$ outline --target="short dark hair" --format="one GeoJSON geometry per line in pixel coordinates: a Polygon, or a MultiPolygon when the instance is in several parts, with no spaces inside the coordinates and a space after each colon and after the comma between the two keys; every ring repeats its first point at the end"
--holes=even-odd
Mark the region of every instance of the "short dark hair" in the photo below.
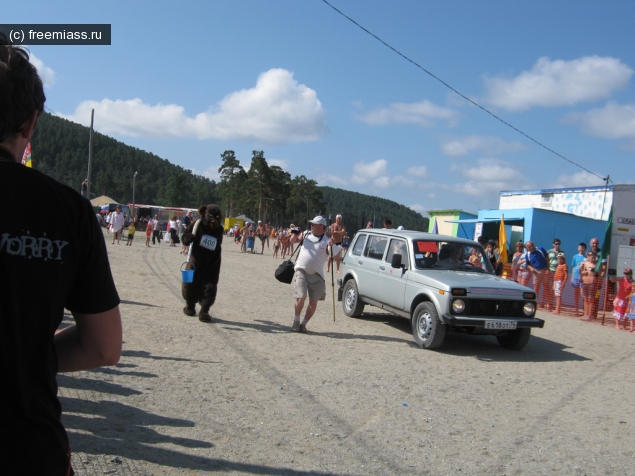
{"type": "Polygon", "coordinates": [[[0,142],[4,142],[20,133],[24,122],[37,110],[39,116],[43,111],[46,98],[43,89],[43,85],[35,67],[29,61],[29,53],[24,48],[12,45],[3,33],[0,33],[0,142]]]}
{"type": "Polygon", "coordinates": [[[384,220],[384,224],[387,225],[392,225],[392,222],[390,218],[385,218],[384,220]]]}
{"type": "Polygon", "coordinates": [[[561,240],[558,238],[554,238],[553,242],[554,244],[556,243],[561,244],[561,240]]]}
{"type": "Polygon", "coordinates": [[[586,243],[582,242],[577,246],[581,246],[586,249],[587,247],[586,243]]]}

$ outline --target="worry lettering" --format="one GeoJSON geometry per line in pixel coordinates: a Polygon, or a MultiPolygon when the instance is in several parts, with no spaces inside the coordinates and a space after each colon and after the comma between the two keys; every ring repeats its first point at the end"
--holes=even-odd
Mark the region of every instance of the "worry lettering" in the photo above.
{"type": "Polygon", "coordinates": [[[8,233],[0,234],[0,253],[8,253],[6,254],[30,258],[35,258],[47,260],[62,260],[62,249],[68,244],[68,241],[54,240],[45,237],[35,237],[30,235],[12,236],[8,233]]]}

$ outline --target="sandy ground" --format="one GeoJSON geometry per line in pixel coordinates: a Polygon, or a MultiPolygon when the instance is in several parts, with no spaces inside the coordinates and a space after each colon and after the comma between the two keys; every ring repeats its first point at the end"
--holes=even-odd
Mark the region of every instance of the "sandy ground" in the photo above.
{"type": "Polygon", "coordinates": [[[132,247],[107,243],[113,272],[122,301],[124,348],[120,363],[115,367],[58,376],[60,400],[74,452],[74,468],[78,475],[266,474],[293,475],[318,474],[356,475],[553,474],[635,474],[635,334],[545,313],[546,327],[535,331],[528,346],[518,353],[500,348],[494,337],[449,335],[440,351],[424,351],[414,344],[407,320],[369,308],[360,319],[347,318],[336,301],[333,322],[330,284],[306,335],[289,332],[293,317],[291,286],[278,283],[272,275],[279,262],[265,249],[265,255],[242,254],[230,239],[225,241],[218,299],[211,312],[215,322],[207,325],[184,315],[180,287],[181,250],[163,244],[146,249],[140,233],[132,247]]]}

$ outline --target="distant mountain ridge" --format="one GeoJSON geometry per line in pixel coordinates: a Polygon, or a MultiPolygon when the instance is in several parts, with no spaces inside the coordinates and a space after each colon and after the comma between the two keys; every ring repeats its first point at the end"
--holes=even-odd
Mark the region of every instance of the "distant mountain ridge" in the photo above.
{"type": "Polygon", "coordinates": [[[331,214],[334,221],[336,214],[341,214],[347,227],[364,228],[368,221],[375,221],[375,227],[381,228],[385,218],[390,218],[394,228],[401,226],[409,230],[427,231],[429,219],[417,212],[405,206],[390,200],[374,196],[325,186],[318,187],[322,192],[324,201],[327,205],[327,212],[331,214]]]}
{"type": "MultiPolygon", "coordinates": [[[[196,208],[202,204],[221,202],[221,195],[217,183],[150,153],[128,145],[95,131],[93,138],[92,190],[93,196],[108,195],[120,203],[132,203],[132,180],[134,172],[138,172],[135,182],[135,203],[196,208]]],[[[45,113],[39,119],[31,142],[34,168],[77,190],[87,174],[88,160],[89,128],[62,118],[45,113]]],[[[390,217],[395,228],[402,224],[406,229],[427,231],[428,219],[411,209],[393,201],[369,195],[325,186],[316,188],[321,192],[326,209],[321,212],[326,215],[331,214],[333,222],[337,213],[342,214],[348,229],[365,227],[366,222],[375,219],[376,226],[381,227],[385,217],[390,217]]]]}
{"type": "MultiPolygon", "coordinates": [[[[204,203],[212,203],[218,201],[215,182],[169,162],[153,154],[128,145],[95,131],[93,137],[93,155],[91,179],[91,191],[95,196],[107,195],[121,203],[132,203],[133,175],[138,172],[135,182],[135,202],[167,206],[197,207],[204,203]]],[[[87,175],[90,128],[44,112],[38,121],[31,143],[34,168],[77,190],[87,175]]]]}

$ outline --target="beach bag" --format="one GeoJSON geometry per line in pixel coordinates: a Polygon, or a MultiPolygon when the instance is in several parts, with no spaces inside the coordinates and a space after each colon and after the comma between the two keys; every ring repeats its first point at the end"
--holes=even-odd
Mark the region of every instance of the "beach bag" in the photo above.
{"type": "Polygon", "coordinates": [[[302,243],[300,243],[296,250],[290,258],[279,265],[274,274],[276,279],[281,282],[286,284],[290,284],[292,282],[294,274],[294,268],[295,264],[292,260],[294,255],[298,252],[302,246],[302,243]]]}
{"type": "MultiPolygon", "coordinates": [[[[297,248],[289,259],[290,260],[285,261],[279,266],[275,272],[275,278],[279,281],[286,284],[290,284],[293,280],[295,263],[292,260],[294,255],[299,252],[300,248],[303,246],[303,242],[300,242],[297,248]]],[[[303,240],[307,238],[308,232],[304,234],[303,240]]],[[[324,238],[324,234],[320,239],[320,241],[324,238]]]]}
{"type": "Polygon", "coordinates": [[[295,264],[290,260],[288,260],[281,263],[275,272],[275,278],[279,281],[286,284],[290,284],[292,282],[294,274],[294,268],[295,264]]]}

